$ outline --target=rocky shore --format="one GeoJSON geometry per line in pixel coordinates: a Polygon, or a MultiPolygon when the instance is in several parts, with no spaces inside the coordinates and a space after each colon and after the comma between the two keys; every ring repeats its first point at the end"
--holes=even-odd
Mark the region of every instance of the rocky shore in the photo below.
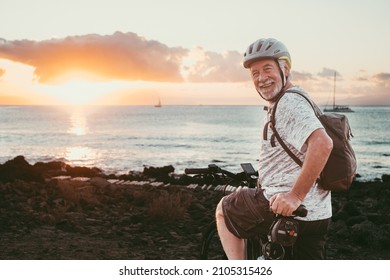
{"type": "MultiPolygon", "coordinates": [[[[49,260],[77,259],[163,259],[167,260],[199,258],[199,246],[202,232],[208,223],[213,220],[215,206],[224,193],[216,190],[206,178],[195,178],[180,174],[175,174],[173,166],[145,168],[143,172],[131,172],[121,175],[105,174],[97,168],[73,167],[61,162],[53,162],[29,164],[22,155],[0,165],[0,259],[20,260],[41,259],[49,260]]],[[[328,244],[328,259],[390,259],[390,175],[385,175],[373,182],[354,182],[349,193],[334,193],[332,197],[333,203],[333,215],[328,244]]]]}

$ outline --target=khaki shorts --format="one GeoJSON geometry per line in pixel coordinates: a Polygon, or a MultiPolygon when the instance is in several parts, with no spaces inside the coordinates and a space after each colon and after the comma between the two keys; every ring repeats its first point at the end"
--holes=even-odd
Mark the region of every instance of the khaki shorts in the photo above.
{"type": "Polygon", "coordinates": [[[239,238],[246,239],[253,237],[259,234],[267,234],[271,224],[275,215],[270,211],[269,202],[264,196],[262,190],[258,188],[255,189],[251,188],[245,188],[235,192],[223,198],[222,203],[222,208],[226,225],[229,231],[239,238]]]}

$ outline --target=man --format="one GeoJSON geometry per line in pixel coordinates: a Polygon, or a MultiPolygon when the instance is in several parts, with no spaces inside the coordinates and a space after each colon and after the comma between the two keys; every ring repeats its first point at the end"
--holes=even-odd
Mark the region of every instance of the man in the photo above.
{"type": "Polygon", "coordinates": [[[328,158],[333,146],[332,141],[315,115],[311,106],[303,97],[293,93],[286,92],[288,89],[303,90],[291,84],[291,57],[285,45],[276,39],[269,39],[260,39],[250,45],[244,55],[243,66],[249,69],[255,88],[261,97],[268,102],[271,108],[277,99],[285,92],[279,101],[276,114],[277,121],[276,126],[277,130],[284,141],[293,152],[304,162],[302,168],[297,165],[277,142],[275,148],[271,144],[268,135],[272,135],[272,131],[269,127],[265,126],[259,161],[259,176],[257,189],[242,189],[223,198],[217,207],[216,216],[218,231],[225,252],[229,259],[245,259],[244,239],[260,233],[267,234],[275,214],[290,216],[302,204],[306,206],[309,214],[304,218],[299,218],[299,236],[293,248],[293,258],[298,259],[325,259],[325,245],[327,232],[332,212],[330,192],[318,188],[316,181],[328,158]]]}

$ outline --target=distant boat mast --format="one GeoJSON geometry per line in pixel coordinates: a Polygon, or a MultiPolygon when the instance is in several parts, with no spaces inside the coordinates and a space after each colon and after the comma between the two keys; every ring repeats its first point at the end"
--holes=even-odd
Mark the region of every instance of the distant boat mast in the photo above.
{"type": "Polygon", "coordinates": [[[336,70],[334,73],[334,83],[333,98],[333,109],[335,109],[336,105],[335,99],[336,87],[336,70]]]}
{"type": "Polygon", "coordinates": [[[154,106],[158,108],[161,107],[162,107],[161,101],[159,97],[158,99],[158,103],[154,106]]]}
{"type": "Polygon", "coordinates": [[[347,105],[336,105],[336,76],[337,74],[335,70],[334,75],[334,81],[333,98],[333,105],[332,109],[329,109],[325,108],[324,111],[327,112],[355,112],[347,105]]]}

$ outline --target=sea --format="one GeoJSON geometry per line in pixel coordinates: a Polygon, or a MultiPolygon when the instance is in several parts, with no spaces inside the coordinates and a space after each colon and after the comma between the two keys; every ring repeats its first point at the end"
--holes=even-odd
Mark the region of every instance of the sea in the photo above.
{"type": "MultiPolygon", "coordinates": [[[[31,165],[37,162],[62,161],[73,166],[97,167],[107,174],[125,174],[131,171],[141,171],[146,167],[160,167],[171,165],[175,168],[175,173],[180,174],[187,168],[207,167],[211,162],[234,172],[240,171],[240,163],[251,163],[256,169],[260,163],[258,158],[265,111],[262,106],[165,106],[157,108],[152,106],[93,106],[89,107],[35,106],[0,106],[0,164],[22,154],[31,165]]],[[[368,181],[381,178],[382,174],[390,174],[390,106],[355,106],[352,113],[346,113],[354,136],[351,141],[357,156],[359,180],[368,181]]]]}

